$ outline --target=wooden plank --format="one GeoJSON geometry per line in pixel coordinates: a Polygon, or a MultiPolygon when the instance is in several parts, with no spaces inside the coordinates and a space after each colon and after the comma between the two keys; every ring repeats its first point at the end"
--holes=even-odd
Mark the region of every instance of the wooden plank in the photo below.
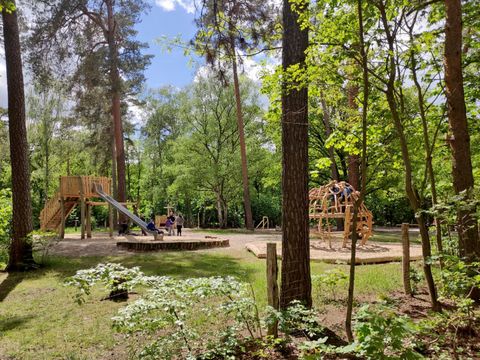
{"type": "MultiPolygon", "coordinates": [[[[267,287],[268,305],[278,310],[279,308],[279,295],[277,277],[278,279],[278,267],[277,260],[276,243],[267,243],[267,257],[266,261],[267,281],[267,287]]],[[[267,334],[272,336],[276,338],[278,337],[278,323],[276,322],[268,326],[267,334]]]]}

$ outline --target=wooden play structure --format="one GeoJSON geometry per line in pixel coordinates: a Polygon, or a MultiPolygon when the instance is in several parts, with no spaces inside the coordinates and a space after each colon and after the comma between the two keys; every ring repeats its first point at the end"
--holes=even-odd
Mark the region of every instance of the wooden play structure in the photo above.
{"type": "MultiPolygon", "coordinates": [[[[310,219],[318,220],[318,230],[323,240],[327,241],[331,249],[332,227],[331,219],[344,219],[343,243],[343,247],[346,247],[347,241],[351,238],[352,230],[354,207],[355,201],[359,199],[359,192],[354,189],[351,185],[344,181],[340,182],[332,181],[327,184],[318,188],[311,189],[309,193],[309,215],[310,219]]],[[[358,210],[357,225],[357,232],[361,241],[361,245],[365,245],[372,233],[373,227],[373,215],[366,207],[363,201],[358,210]]]]}
{"type": "Polygon", "coordinates": [[[46,204],[40,215],[40,223],[42,231],[48,230],[59,231],[59,235],[63,240],[65,233],[65,222],[69,215],[77,205],[80,207],[80,217],[81,239],[92,237],[91,211],[91,206],[109,206],[109,233],[112,238],[113,234],[113,209],[115,209],[137,224],[145,231],[153,236],[156,241],[158,234],[147,229],[147,224],[137,216],[130,212],[125,206],[132,203],[120,203],[111,197],[111,179],[104,177],[82,176],[61,176],[60,181],[59,190],[56,195],[49,200],[46,204]]]}

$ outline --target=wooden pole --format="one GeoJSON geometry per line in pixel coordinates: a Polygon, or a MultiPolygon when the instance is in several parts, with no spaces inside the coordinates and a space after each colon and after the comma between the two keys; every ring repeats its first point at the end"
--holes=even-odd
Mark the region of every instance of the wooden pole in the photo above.
{"type": "Polygon", "coordinates": [[[85,203],[84,191],[82,179],[79,175],[78,180],[79,178],[80,188],[80,215],[81,239],[85,239],[85,215],[86,210],[85,208],[86,204],[85,203]]]}
{"type": "Polygon", "coordinates": [[[92,237],[92,233],[91,214],[91,206],[92,205],[88,204],[86,206],[86,234],[87,238],[91,238],[92,237]]]}
{"type": "Polygon", "coordinates": [[[60,200],[61,214],[61,218],[60,233],[59,235],[60,239],[64,239],[65,235],[65,216],[66,218],[65,209],[65,201],[63,196],[61,196],[60,200]]]}
{"type": "MultiPolygon", "coordinates": [[[[278,267],[277,260],[276,243],[267,243],[267,287],[268,305],[272,307],[277,310],[279,309],[279,294],[277,278],[278,278],[278,267]]],[[[274,337],[278,337],[278,323],[276,322],[268,327],[268,334],[274,337]]]]}
{"type": "Polygon", "coordinates": [[[402,223],[402,249],[403,247],[402,265],[403,279],[404,291],[406,295],[412,295],[412,291],[410,281],[410,253],[409,230],[409,223],[402,223]]]}
{"type": "Polygon", "coordinates": [[[108,206],[109,216],[109,236],[112,237],[113,237],[113,231],[114,227],[113,220],[113,210],[111,205],[108,206]]]}

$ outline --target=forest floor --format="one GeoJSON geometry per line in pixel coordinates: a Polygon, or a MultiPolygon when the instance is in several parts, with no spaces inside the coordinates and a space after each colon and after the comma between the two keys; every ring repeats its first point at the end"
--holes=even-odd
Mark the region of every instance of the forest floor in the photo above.
{"type": "MultiPolygon", "coordinates": [[[[74,301],[75,289],[63,286],[65,278],[74,274],[78,270],[93,267],[99,263],[112,262],[121,263],[128,267],[137,266],[148,275],[166,275],[179,278],[210,276],[233,276],[252,285],[260,310],[266,306],[266,289],[265,260],[257,258],[245,249],[245,244],[252,241],[252,237],[259,243],[280,239],[280,233],[245,234],[234,232],[201,232],[185,230],[185,238],[201,238],[207,236],[219,236],[230,239],[230,247],[195,251],[180,252],[131,253],[117,248],[115,239],[111,240],[108,236],[94,233],[94,239],[80,240],[78,235],[68,234],[66,239],[56,244],[47,257],[43,267],[34,272],[9,274],[0,272],[0,359],[129,359],[125,337],[113,331],[111,319],[125,303],[115,303],[100,300],[106,295],[104,289],[97,286],[81,307],[74,301]]],[[[356,303],[373,302],[380,298],[387,298],[401,289],[401,263],[394,262],[385,264],[358,266],[356,273],[356,303]]],[[[342,336],[347,284],[346,280],[338,283],[335,287],[326,289],[314,283],[313,288],[314,305],[322,315],[321,321],[342,336]]],[[[328,270],[337,268],[348,274],[348,265],[312,262],[311,271],[313,276],[322,274],[328,270]]]]}

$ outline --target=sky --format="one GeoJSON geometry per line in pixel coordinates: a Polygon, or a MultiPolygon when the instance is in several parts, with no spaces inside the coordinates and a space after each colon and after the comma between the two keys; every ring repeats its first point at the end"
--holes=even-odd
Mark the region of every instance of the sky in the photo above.
{"type": "MultiPolygon", "coordinates": [[[[154,41],[164,34],[171,38],[180,35],[183,40],[187,41],[193,38],[195,33],[194,16],[194,8],[192,3],[187,0],[152,0],[152,9],[142,18],[142,22],[137,25],[138,35],[138,39],[149,44],[150,48],[145,51],[145,53],[155,55],[150,66],[145,73],[148,87],[155,88],[166,85],[171,85],[179,87],[186,85],[192,81],[196,72],[196,66],[189,64],[190,58],[183,56],[183,49],[173,49],[172,52],[166,52],[154,41]]],[[[197,59],[197,61],[202,61],[202,59],[197,59]]]]}
{"type": "MultiPolygon", "coordinates": [[[[149,12],[143,15],[142,20],[136,27],[138,31],[138,40],[148,43],[149,49],[144,50],[146,54],[154,55],[151,64],[145,73],[146,79],[146,86],[150,88],[156,88],[167,85],[172,85],[177,87],[181,87],[187,85],[194,79],[198,65],[190,65],[191,59],[183,55],[183,49],[173,49],[170,53],[163,50],[161,46],[154,41],[163,35],[173,38],[179,35],[186,41],[190,40],[195,34],[194,15],[194,10],[193,3],[189,0],[150,0],[152,6],[149,12]]],[[[6,87],[5,60],[3,54],[3,44],[1,44],[0,65],[0,107],[7,108],[7,92],[6,87]]],[[[197,58],[196,61],[201,63],[203,59],[197,58]]],[[[28,79],[28,74],[24,77],[28,79]]]]}

